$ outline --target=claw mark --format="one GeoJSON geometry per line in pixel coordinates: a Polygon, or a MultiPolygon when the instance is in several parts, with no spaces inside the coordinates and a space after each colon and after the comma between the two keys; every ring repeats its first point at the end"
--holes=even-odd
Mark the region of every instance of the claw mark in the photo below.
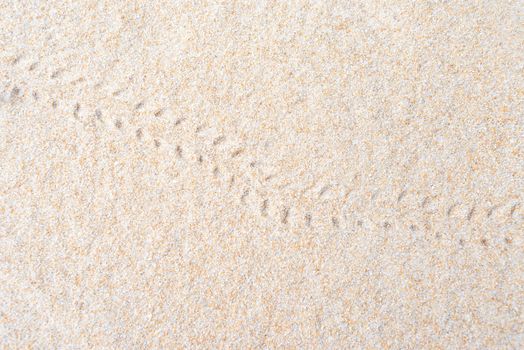
{"type": "Polygon", "coordinates": [[[164,111],[164,109],[161,109],[157,110],[154,114],[155,117],[159,117],[163,115],[164,111]]]}
{"type": "Polygon", "coordinates": [[[52,104],[53,109],[56,109],[58,104],[57,103],[56,101],[53,101],[52,104]]]}
{"type": "Polygon", "coordinates": [[[197,159],[197,160],[201,165],[203,163],[203,159],[202,155],[199,155],[197,159]]]}
{"type": "Polygon", "coordinates": [[[284,207],[282,214],[281,222],[282,224],[286,224],[288,223],[289,213],[289,209],[288,207],[284,207]]]}
{"type": "Polygon", "coordinates": [[[21,58],[21,56],[18,56],[14,58],[12,62],[13,66],[14,65],[18,64],[21,58]]]}
{"type": "Polygon", "coordinates": [[[520,203],[516,203],[511,207],[509,215],[510,217],[514,217],[513,216],[517,208],[519,207],[520,203]]]}
{"type": "Polygon", "coordinates": [[[221,136],[217,138],[213,141],[213,146],[215,146],[221,143],[225,140],[225,137],[223,136],[221,136]]]}
{"type": "Polygon", "coordinates": [[[417,226],[413,224],[412,223],[409,227],[411,231],[416,231],[417,230],[417,226]]]}
{"type": "Polygon", "coordinates": [[[138,110],[142,108],[144,104],[143,102],[140,102],[138,103],[134,106],[135,111],[136,110],[138,110]]]}
{"type": "Polygon", "coordinates": [[[238,156],[245,151],[243,149],[239,149],[231,153],[231,158],[234,158],[238,156]]]}
{"type": "Polygon", "coordinates": [[[261,208],[261,213],[263,217],[267,216],[268,201],[266,198],[262,203],[261,208]]]}
{"type": "Polygon", "coordinates": [[[483,238],[482,240],[481,238],[481,242],[483,246],[487,246],[488,244],[487,240],[483,238]]]}
{"type": "Polygon", "coordinates": [[[339,222],[337,218],[336,217],[332,217],[332,223],[335,228],[339,228],[339,222]]]}
{"type": "Polygon", "coordinates": [[[176,120],[174,124],[176,126],[180,125],[185,119],[186,118],[180,118],[176,120]]]}
{"type": "Polygon", "coordinates": [[[154,143],[155,147],[158,148],[160,147],[160,141],[159,141],[156,139],[155,138],[154,143]]]}
{"type": "Polygon", "coordinates": [[[216,165],[213,170],[213,175],[216,177],[220,176],[219,175],[219,169],[216,165]]]}
{"type": "Polygon", "coordinates": [[[430,199],[427,195],[422,202],[421,205],[422,208],[424,208],[429,204],[430,200],[430,199]]]}
{"type": "Polygon", "coordinates": [[[121,89],[117,90],[113,92],[113,96],[117,96],[121,95],[124,90],[125,89],[121,89]]]}
{"type": "Polygon", "coordinates": [[[176,154],[178,158],[182,158],[182,150],[181,146],[177,145],[175,150],[176,152],[176,154]]]}
{"type": "Polygon", "coordinates": [[[32,93],[34,99],[37,100],[39,99],[38,93],[35,91],[32,93]]]}
{"type": "Polygon", "coordinates": [[[136,130],[136,137],[139,139],[141,139],[143,135],[143,132],[141,128],[140,128],[136,130]]]}
{"type": "Polygon", "coordinates": [[[28,70],[31,71],[32,71],[37,67],[37,63],[32,63],[34,64],[31,64],[28,70]]]}
{"type": "Polygon", "coordinates": [[[116,120],[118,121],[115,121],[115,127],[119,129],[123,128],[122,127],[122,122],[120,120],[116,120]]]}

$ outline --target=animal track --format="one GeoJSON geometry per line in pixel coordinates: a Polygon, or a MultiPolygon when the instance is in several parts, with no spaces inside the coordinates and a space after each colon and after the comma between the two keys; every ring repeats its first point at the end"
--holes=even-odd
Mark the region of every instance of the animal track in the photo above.
{"type": "Polygon", "coordinates": [[[268,200],[266,199],[264,199],[261,206],[261,212],[262,216],[266,217],[268,214],[267,215],[268,204],[268,200]]]}
{"type": "Polygon", "coordinates": [[[59,77],[62,74],[63,70],[59,69],[61,70],[57,70],[52,73],[50,77],[52,78],[50,79],[55,79],[59,77]]]}
{"type": "Polygon", "coordinates": [[[246,188],[243,193],[241,197],[241,202],[244,203],[245,203],[245,200],[249,194],[250,191],[249,188],[246,188]]]}
{"type": "Polygon", "coordinates": [[[223,142],[225,139],[225,137],[221,136],[217,138],[213,141],[213,146],[216,146],[223,142]]]}
{"type": "Polygon", "coordinates": [[[515,203],[511,208],[509,216],[512,217],[513,217],[513,215],[516,210],[520,204],[521,203],[515,203]]]}
{"type": "Polygon", "coordinates": [[[239,149],[234,151],[231,153],[231,158],[233,158],[237,157],[243,153],[244,151],[243,149],[239,149]]]}
{"type": "Polygon", "coordinates": [[[408,192],[405,190],[403,190],[399,195],[397,198],[397,203],[400,203],[406,194],[408,192]]]}
{"type": "Polygon", "coordinates": [[[282,224],[286,224],[288,223],[289,213],[289,208],[285,206],[282,212],[281,222],[282,224]]]}
{"type": "Polygon", "coordinates": [[[306,226],[309,226],[307,227],[311,226],[312,217],[310,213],[305,214],[305,218],[304,216],[305,220],[306,226]]]}
{"type": "Polygon", "coordinates": [[[498,207],[499,206],[494,206],[489,209],[488,210],[486,215],[489,219],[491,217],[493,213],[498,207]]]}
{"type": "Polygon", "coordinates": [[[122,89],[118,89],[120,90],[117,90],[113,92],[113,96],[115,96],[115,97],[120,95],[126,90],[122,89]]]}
{"type": "Polygon", "coordinates": [[[20,89],[16,86],[14,86],[10,94],[10,98],[11,100],[20,96],[21,92],[20,89]]]}
{"type": "Polygon", "coordinates": [[[177,145],[176,148],[176,154],[178,158],[182,158],[182,150],[181,146],[177,145]]]}
{"type": "MultiPolygon", "coordinates": [[[[152,141],[156,149],[161,152],[170,147],[178,159],[184,159],[183,146],[186,154],[196,154],[196,158],[188,157],[184,160],[203,164],[204,160],[215,163],[212,169],[212,175],[216,178],[229,179],[229,189],[246,185],[243,179],[249,179],[250,185],[242,190],[239,201],[244,204],[256,197],[260,204],[260,216],[265,217],[280,215],[279,222],[286,225],[296,218],[303,218],[303,225],[310,227],[320,219],[338,230],[348,218],[345,212],[336,216],[325,214],[312,216],[315,211],[300,212],[301,205],[298,199],[286,200],[281,210],[275,214],[269,210],[269,203],[279,203],[282,198],[277,197],[287,188],[277,181],[281,177],[277,172],[264,170],[264,159],[248,159],[244,142],[237,142],[235,147],[235,138],[229,134],[208,136],[206,131],[211,127],[205,122],[194,129],[199,138],[205,137],[207,146],[212,145],[215,151],[203,150],[199,155],[191,145],[183,142],[171,143],[170,139],[156,136],[152,141]],[[268,198],[261,199],[260,189],[269,189],[268,198]],[[250,168],[242,173],[235,167],[241,165],[250,168]],[[289,215],[292,207],[294,216],[289,215]],[[225,162],[218,162],[222,158],[225,162]],[[258,188],[253,186],[263,186],[258,188]]],[[[521,202],[514,202],[509,209],[506,202],[486,208],[466,203],[455,203],[451,204],[439,202],[439,196],[434,194],[416,194],[410,187],[397,194],[390,193],[391,205],[400,209],[395,212],[399,220],[403,220],[407,205],[412,203],[428,217],[443,216],[442,220],[461,220],[470,224],[483,219],[487,222],[493,222],[504,217],[509,220],[515,220],[521,202]],[[437,210],[440,206],[442,214],[437,210]]],[[[354,194],[351,181],[343,190],[346,194],[343,201],[337,197],[339,183],[332,187],[333,181],[316,190],[316,198],[311,200],[320,206],[329,205],[342,207],[345,201],[354,194]]],[[[80,100],[73,105],[73,117],[79,121],[81,115],[95,115],[98,120],[103,122],[103,117],[112,119],[111,112],[98,108],[90,110],[89,103],[80,100]]],[[[361,196],[365,201],[359,206],[369,206],[370,212],[388,192],[385,188],[375,188],[370,197],[361,196]]],[[[138,103],[128,102],[127,112],[134,116],[142,114],[146,101],[151,101],[151,96],[142,96],[138,103]]],[[[144,129],[126,119],[126,129],[135,129],[135,136],[138,141],[144,140],[144,129]]],[[[25,87],[22,82],[21,85],[14,85],[9,93],[11,99],[24,98],[22,91],[19,86],[25,87]]],[[[153,111],[154,117],[169,119],[171,113],[165,113],[170,107],[164,106],[153,111]]],[[[191,117],[173,117],[171,126],[177,127],[186,121],[191,124],[191,117]]],[[[108,94],[123,101],[127,87],[114,90],[108,94]]],[[[62,79],[66,69],[58,68],[49,76],[51,80],[62,79]]],[[[35,101],[45,100],[45,93],[41,89],[42,96],[34,90],[31,95],[35,101]]],[[[123,132],[123,120],[117,119],[113,121],[114,128],[123,132]]],[[[387,230],[397,226],[397,222],[383,221],[382,227],[387,230]]],[[[34,62],[26,69],[31,72],[37,71],[40,63],[34,62]]],[[[80,77],[70,82],[73,86],[86,82],[84,78],[80,77]]],[[[57,109],[59,104],[51,95],[51,108],[57,109]]],[[[490,243],[486,237],[479,240],[483,246],[488,247],[490,243]]],[[[13,60],[13,64],[20,64],[22,56],[18,56],[13,60]]],[[[415,232],[418,226],[411,224],[408,229],[415,232]]],[[[505,237],[504,242],[508,245],[512,243],[511,238],[505,237]]],[[[355,226],[362,227],[364,222],[358,219],[355,226]]],[[[326,179],[317,179],[316,183],[320,183],[326,179]]],[[[460,239],[459,244],[464,245],[464,240],[460,239]]],[[[439,230],[437,238],[442,236],[439,230]]],[[[268,191],[263,191],[265,198],[268,191]]],[[[77,85],[74,89],[82,89],[77,85]]],[[[80,84],[85,86],[90,84],[80,84]]]]}
{"type": "Polygon", "coordinates": [[[78,119],[80,108],[80,104],[78,103],[76,103],[74,108],[74,112],[73,113],[75,118],[78,119]]]}
{"type": "Polygon", "coordinates": [[[467,220],[470,221],[473,217],[475,213],[476,208],[474,205],[470,210],[467,215],[467,220]]]}
{"type": "Polygon", "coordinates": [[[329,189],[331,187],[327,185],[323,187],[322,188],[320,191],[318,196],[319,196],[320,199],[329,189]]]}
{"type": "Polygon", "coordinates": [[[457,206],[457,204],[453,204],[453,205],[449,207],[447,211],[447,215],[448,217],[451,216],[451,215],[453,211],[457,206]]]}

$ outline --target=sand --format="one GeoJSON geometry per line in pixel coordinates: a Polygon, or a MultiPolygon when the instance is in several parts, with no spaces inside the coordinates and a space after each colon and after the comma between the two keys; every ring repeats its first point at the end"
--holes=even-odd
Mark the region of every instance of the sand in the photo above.
{"type": "Polygon", "coordinates": [[[524,347],[524,37],[522,1],[85,1],[23,1],[0,1],[0,349],[518,349],[524,347]]]}

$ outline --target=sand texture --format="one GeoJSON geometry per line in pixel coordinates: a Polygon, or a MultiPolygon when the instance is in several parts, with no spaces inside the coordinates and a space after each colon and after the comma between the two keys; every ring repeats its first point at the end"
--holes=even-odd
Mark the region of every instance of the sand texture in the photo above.
{"type": "Polygon", "coordinates": [[[0,349],[523,349],[524,339],[524,1],[467,1],[28,1],[0,0],[0,349]]]}

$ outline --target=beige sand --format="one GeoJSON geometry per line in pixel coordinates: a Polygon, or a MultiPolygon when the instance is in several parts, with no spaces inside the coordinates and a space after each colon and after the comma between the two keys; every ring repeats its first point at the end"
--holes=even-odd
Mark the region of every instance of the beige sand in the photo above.
{"type": "Polygon", "coordinates": [[[524,156],[523,1],[189,1],[2,1],[0,10],[0,349],[169,349],[173,348],[284,349],[514,349],[524,348],[524,156]]]}

